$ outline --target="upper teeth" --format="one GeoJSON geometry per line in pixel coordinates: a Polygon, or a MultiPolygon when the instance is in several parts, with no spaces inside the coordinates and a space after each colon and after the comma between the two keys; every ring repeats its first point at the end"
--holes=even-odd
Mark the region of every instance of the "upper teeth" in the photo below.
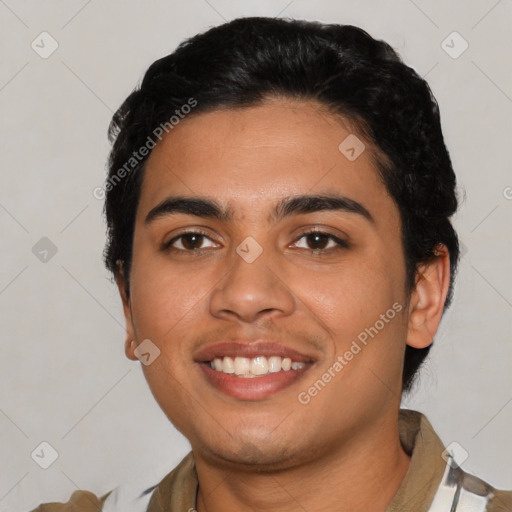
{"type": "Polygon", "coordinates": [[[264,375],[281,371],[298,370],[305,367],[305,362],[292,362],[291,358],[286,357],[282,358],[279,356],[272,356],[268,358],[264,356],[258,356],[254,358],[238,357],[232,358],[227,356],[222,358],[216,358],[210,362],[211,367],[218,371],[243,377],[251,377],[264,375]]]}

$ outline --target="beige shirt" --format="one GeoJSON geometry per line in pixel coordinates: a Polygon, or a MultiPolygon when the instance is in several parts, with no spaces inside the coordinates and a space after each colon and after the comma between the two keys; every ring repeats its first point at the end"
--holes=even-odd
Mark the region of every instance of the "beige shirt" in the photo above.
{"type": "MultiPolygon", "coordinates": [[[[399,488],[385,512],[428,512],[435,497],[439,499],[439,488],[448,465],[443,457],[445,447],[424,415],[418,412],[409,410],[400,410],[399,429],[400,440],[405,450],[411,457],[410,466],[399,488]]],[[[195,510],[198,483],[192,451],[174,469],[163,478],[153,491],[146,512],[185,512],[195,510]]],[[[42,504],[31,512],[99,512],[112,491],[100,497],[88,491],[80,490],[73,493],[67,503],[52,503],[42,504]]],[[[486,512],[512,512],[512,492],[497,490],[481,480],[458,470],[473,491],[483,496],[489,495],[486,512]]],[[[445,512],[452,512],[449,506],[445,512]]]]}

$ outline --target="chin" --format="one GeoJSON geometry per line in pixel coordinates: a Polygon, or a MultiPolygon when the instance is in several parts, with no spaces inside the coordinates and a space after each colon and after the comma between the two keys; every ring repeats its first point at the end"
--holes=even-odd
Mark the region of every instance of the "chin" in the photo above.
{"type": "Polygon", "coordinates": [[[225,447],[211,446],[194,449],[194,453],[200,453],[201,457],[213,465],[224,468],[229,471],[245,471],[253,473],[256,471],[263,472],[274,472],[287,469],[304,462],[297,457],[297,453],[303,453],[303,451],[297,448],[292,451],[289,444],[283,441],[283,445],[271,444],[267,441],[249,441],[245,442],[239,439],[237,448],[231,447],[225,447]]]}

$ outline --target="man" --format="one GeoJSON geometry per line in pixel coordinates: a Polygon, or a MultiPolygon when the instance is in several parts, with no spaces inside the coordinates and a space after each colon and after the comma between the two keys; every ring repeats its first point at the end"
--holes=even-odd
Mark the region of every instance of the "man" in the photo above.
{"type": "Polygon", "coordinates": [[[115,115],[110,129],[113,145],[105,188],[108,237],[104,263],[115,276],[123,304],[127,330],[126,356],[141,361],[149,387],[162,410],[191,443],[192,452],[160,482],[122,503],[119,488],[101,497],[78,490],[67,504],[43,504],[36,510],[261,511],[512,511],[512,495],[460,470],[423,414],[400,409],[401,394],[408,390],[433,341],[444,311],[450,304],[459,255],[458,239],[449,219],[456,210],[455,177],[442,134],[438,108],[426,82],[400,60],[391,47],[355,27],[266,18],[244,18],[216,27],[181,44],[174,53],[155,62],[115,115]]]}

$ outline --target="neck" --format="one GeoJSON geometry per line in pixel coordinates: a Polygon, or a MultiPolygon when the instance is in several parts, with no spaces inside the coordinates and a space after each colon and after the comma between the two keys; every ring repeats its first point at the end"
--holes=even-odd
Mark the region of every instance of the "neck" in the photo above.
{"type": "Polygon", "coordinates": [[[410,458],[402,449],[399,438],[397,417],[391,422],[380,424],[349,440],[338,443],[338,448],[332,447],[320,456],[314,459],[287,469],[274,472],[253,473],[226,469],[213,464],[194,452],[199,482],[196,508],[198,512],[226,512],[252,510],[279,512],[294,509],[305,510],[309,512],[335,510],[339,512],[380,511],[384,512],[396,493],[409,467],[410,458]]]}

